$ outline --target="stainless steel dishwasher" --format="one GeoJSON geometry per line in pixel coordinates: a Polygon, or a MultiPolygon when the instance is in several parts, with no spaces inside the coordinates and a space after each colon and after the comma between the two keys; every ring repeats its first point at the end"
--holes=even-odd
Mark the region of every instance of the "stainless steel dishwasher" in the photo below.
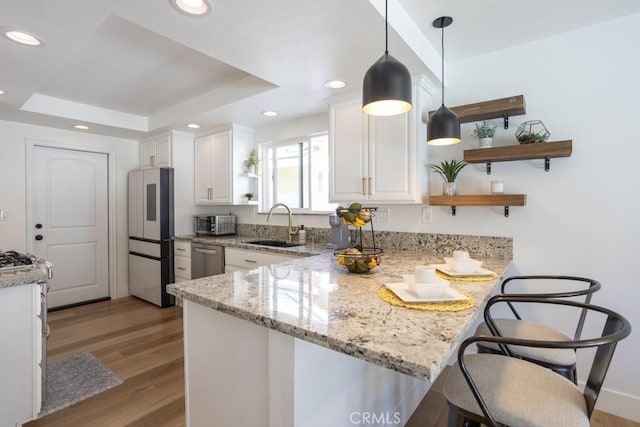
{"type": "Polygon", "coordinates": [[[224,247],[214,245],[198,243],[192,243],[191,248],[191,267],[192,279],[201,278],[224,273],[224,247]]]}

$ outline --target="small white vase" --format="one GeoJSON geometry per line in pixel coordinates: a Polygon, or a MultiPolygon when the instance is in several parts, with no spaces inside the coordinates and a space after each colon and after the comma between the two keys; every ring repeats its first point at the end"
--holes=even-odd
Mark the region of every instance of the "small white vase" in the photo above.
{"type": "Polygon", "coordinates": [[[479,140],[479,144],[480,148],[484,148],[491,147],[492,145],[492,138],[480,138],[479,140]]]}
{"type": "Polygon", "coordinates": [[[443,195],[448,196],[452,196],[457,194],[456,182],[444,182],[443,185],[443,195]]]}

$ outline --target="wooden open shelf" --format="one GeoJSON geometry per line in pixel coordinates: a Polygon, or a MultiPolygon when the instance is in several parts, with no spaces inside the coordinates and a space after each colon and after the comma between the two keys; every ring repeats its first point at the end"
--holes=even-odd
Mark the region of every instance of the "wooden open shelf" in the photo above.
{"type": "MultiPolygon", "coordinates": [[[[518,115],[522,115],[526,113],[526,106],[523,94],[517,96],[482,102],[449,108],[458,115],[461,123],[465,123],[491,119],[496,118],[504,118],[505,123],[504,128],[508,129],[508,117],[518,115]]],[[[436,112],[434,111],[429,111],[429,117],[436,112]]]]}
{"type": "Polygon", "coordinates": [[[457,206],[504,206],[505,217],[509,216],[509,206],[525,206],[526,202],[526,195],[522,194],[482,194],[478,195],[458,195],[454,196],[432,195],[429,198],[429,204],[432,206],[450,206],[452,211],[452,215],[455,215],[457,206]]]}
{"type": "Polygon", "coordinates": [[[538,159],[545,159],[545,171],[549,171],[550,167],[550,158],[565,157],[571,156],[572,152],[572,140],[566,140],[553,142],[525,144],[514,145],[465,150],[463,159],[468,163],[481,163],[486,162],[487,166],[487,174],[491,174],[491,162],[538,159]]]}

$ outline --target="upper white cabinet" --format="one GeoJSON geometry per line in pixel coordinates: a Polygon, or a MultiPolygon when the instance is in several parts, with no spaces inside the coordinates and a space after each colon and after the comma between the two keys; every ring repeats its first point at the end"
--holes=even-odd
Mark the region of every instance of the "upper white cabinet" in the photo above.
{"type": "Polygon", "coordinates": [[[243,174],[242,161],[247,157],[253,146],[253,130],[234,125],[230,128],[220,131],[213,134],[197,138],[195,142],[195,203],[199,205],[224,204],[239,204],[243,202],[243,194],[248,193],[250,184],[249,179],[243,174]]]}
{"type": "Polygon", "coordinates": [[[173,134],[169,133],[154,137],[144,141],[140,142],[140,152],[141,168],[164,167],[173,167],[173,158],[172,135],[173,134]]]}
{"type": "Polygon", "coordinates": [[[427,93],[422,81],[413,86],[413,109],[401,115],[382,117],[370,116],[362,113],[362,103],[360,98],[330,104],[330,202],[348,202],[359,201],[389,203],[421,203],[423,187],[421,173],[426,176],[424,169],[426,162],[426,150],[425,146],[426,129],[421,117],[426,108],[427,93]]]}

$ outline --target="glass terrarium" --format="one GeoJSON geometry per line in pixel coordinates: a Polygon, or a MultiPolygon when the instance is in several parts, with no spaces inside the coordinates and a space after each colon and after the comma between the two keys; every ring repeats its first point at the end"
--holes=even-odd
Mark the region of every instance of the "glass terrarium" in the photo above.
{"type": "Polygon", "coordinates": [[[345,266],[350,273],[368,273],[380,264],[382,259],[383,250],[377,246],[373,224],[373,219],[377,211],[378,207],[365,207],[358,203],[352,203],[348,208],[340,207],[336,208],[336,213],[343,223],[347,225],[351,225],[355,227],[355,236],[354,243],[351,247],[334,251],[338,263],[345,266]],[[364,232],[363,229],[367,227],[367,223],[370,229],[370,233],[363,237],[364,232]]]}
{"type": "Polygon", "coordinates": [[[521,124],[517,129],[515,134],[516,138],[520,144],[526,144],[542,142],[546,142],[550,135],[550,133],[545,126],[542,121],[538,120],[532,121],[526,121],[521,124]]]}

